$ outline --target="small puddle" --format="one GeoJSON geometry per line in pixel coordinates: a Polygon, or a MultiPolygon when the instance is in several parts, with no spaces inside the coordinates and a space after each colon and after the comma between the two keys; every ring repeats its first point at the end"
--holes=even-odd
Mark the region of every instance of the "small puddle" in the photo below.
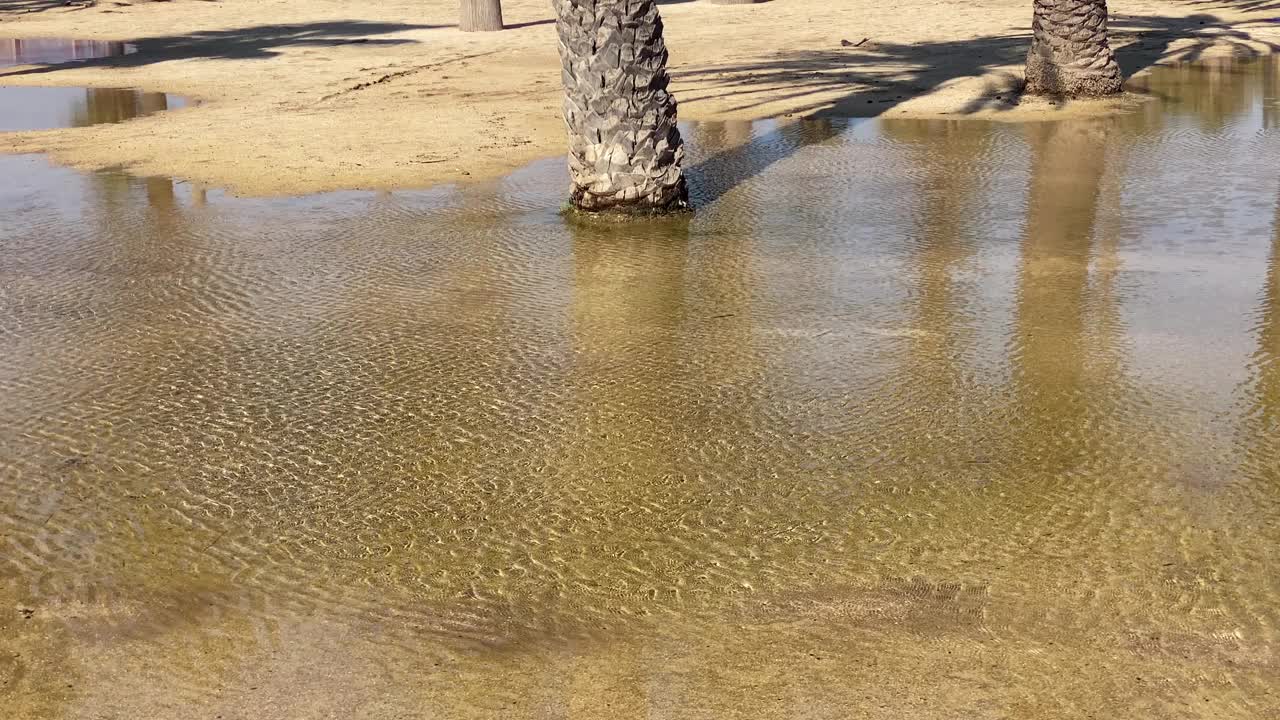
{"type": "Polygon", "coordinates": [[[180,96],[126,88],[34,87],[0,87],[0,131],[23,131],[83,127],[92,125],[117,123],[158,112],[187,106],[190,101],[180,96]]]}
{"type": "Polygon", "coordinates": [[[127,55],[136,52],[136,46],[126,42],[43,38],[33,39],[6,38],[0,40],[0,67],[39,64],[53,64],[127,55]]]}

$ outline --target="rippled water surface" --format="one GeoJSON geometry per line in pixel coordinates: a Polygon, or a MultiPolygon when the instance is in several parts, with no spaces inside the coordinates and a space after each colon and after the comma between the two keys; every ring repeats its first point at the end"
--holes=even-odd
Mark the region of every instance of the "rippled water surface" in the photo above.
{"type": "Polygon", "coordinates": [[[413,193],[340,194],[281,201],[240,200],[173,181],[59,170],[32,156],[0,160],[0,706],[20,718],[461,718],[1262,718],[1280,715],[1280,228],[1280,71],[1269,61],[1161,69],[1143,84],[1160,99],[1124,117],[1024,125],[938,120],[689,125],[699,213],[691,219],[595,228],[559,217],[565,181],[560,161],[540,163],[497,183],[413,193]]]}

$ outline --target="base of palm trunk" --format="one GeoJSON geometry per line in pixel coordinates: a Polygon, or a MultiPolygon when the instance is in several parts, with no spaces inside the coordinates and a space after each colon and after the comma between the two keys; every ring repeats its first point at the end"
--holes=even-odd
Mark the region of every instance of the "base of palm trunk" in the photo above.
{"type": "Polygon", "coordinates": [[[669,90],[668,55],[663,36],[663,25],[656,0],[555,0],[565,96],[564,110],[569,142],[568,164],[571,206],[580,212],[624,216],[670,214],[688,209],[688,194],[682,171],[684,150],[677,123],[677,105],[669,90]]]}
{"type": "Polygon", "coordinates": [[[1121,72],[1109,43],[1107,0],[1034,0],[1031,45],[1027,56],[1025,93],[1033,95],[1044,95],[1069,98],[1102,97],[1120,92],[1122,84],[1121,72]]]}
{"type": "Polygon", "coordinates": [[[1024,94],[1071,98],[1082,98],[1101,97],[1121,92],[1123,80],[1118,69],[1113,67],[1099,70],[1083,69],[1057,63],[1033,50],[1027,58],[1024,94]]]}
{"type": "Polygon", "coordinates": [[[678,186],[658,196],[637,197],[632,193],[621,193],[610,196],[603,196],[589,192],[585,188],[575,187],[571,189],[570,200],[568,209],[574,213],[595,216],[611,216],[622,217],[655,216],[675,214],[691,211],[686,184],[682,177],[678,186]]]}
{"type": "Polygon", "coordinates": [[[732,5],[741,4],[755,4],[769,1],[767,0],[710,0],[714,4],[732,5]]]}

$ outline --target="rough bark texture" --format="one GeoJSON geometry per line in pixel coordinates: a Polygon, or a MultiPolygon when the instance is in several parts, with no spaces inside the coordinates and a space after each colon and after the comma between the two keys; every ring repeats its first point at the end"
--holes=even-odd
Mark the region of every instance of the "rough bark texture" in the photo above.
{"type": "Polygon", "coordinates": [[[504,28],[501,5],[501,0],[461,0],[459,19],[459,29],[463,31],[498,31],[504,28]]]}
{"type": "Polygon", "coordinates": [[[1034,0],[1033,38],[1026,65],[1026,93],[1033,94],[1072,97],[1096,97],[1120,92],[1122,83],[1121,72],[1109,45],[1107,29],[1107,6],[1105,0],[1034,0]]]}
{"type": "Polygon", "coordinates": [[[565,93],[564,112],[569,134],[569,166],[571,177],[571,201],[576,209],[593,212],[658,213],[683,210],[688,207],[687,190],[682,171],[683,145],[676,123],[676,101],[668,91],[667,52],[663,38],[663,26],[655,0],[555,0],[565,93]]]}

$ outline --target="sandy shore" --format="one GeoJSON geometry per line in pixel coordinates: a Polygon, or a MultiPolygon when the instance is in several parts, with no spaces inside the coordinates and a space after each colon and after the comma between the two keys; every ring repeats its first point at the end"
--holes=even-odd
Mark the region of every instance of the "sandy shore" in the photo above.
{"type": "MultiPolygon", "coordinates": [[[[88,168],[123,166],[136,173],[170,175],[253,195],[295,194],[345,188],[398,188],[496,176],[531,160],[559,153],[564,146],[555,32],[549,0],[505,0],[506,32],[464,34],[455,28],[456,0],[382,0],[372,4],[342,0],[105,1],[84,9],[47,1],[25,0],[0,9],[0,37],[66,37],[139,41],[140,54],[59,68],[14,68],[0,71],[0,84],[128,86],[193,96],[200,105],[117,125],[4,135],[0,152],[49,152],[62,163],[88,168]]],[[[767,4],[724,6],[699,1],[664,4],[674,83],[682,119],[753,118],[815,114],[995,116],[1012,119],[1044,117],[1073,110],[1010,101],[1020,80],[1031,10],[1029,0],[994,0],[979,4],[930,0],[902,0],[889,9],[874,0],[776,0],[767,4]]],[[[1280,24],[1271,23],[1267,3],[1152,0],[1113,4],[1113,37],[1126,72],[1210,52],[1261,52],[1280,42],[1280,24]]]]}

